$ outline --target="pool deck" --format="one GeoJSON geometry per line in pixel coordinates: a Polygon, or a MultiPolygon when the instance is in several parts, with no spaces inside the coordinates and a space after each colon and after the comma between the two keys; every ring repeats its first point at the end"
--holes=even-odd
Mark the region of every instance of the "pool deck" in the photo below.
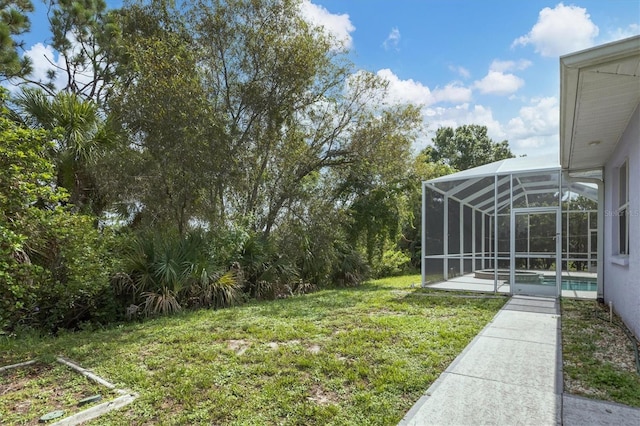
{"type": "MultiPolygon", "coordinates": [[[[425,287],[446,290],[456,290],[484,292],[494,292],[494,284],[493,280],[481,279],[475,278],[474,274],[468,274],[444,281],[435,283],[430,283],[425,287]]],[[[588,299],[596,299],[598,294],[594,291],[562,290],[562,298],[588,299]]],[[[590,273],[572,272],[563,272],[563,277],[580,278],[593,278],[594,274],[590,273]]],[[[506,294],[510,294],[510,285],[503,280],[498,280],[498,293],[506,294]]]]}

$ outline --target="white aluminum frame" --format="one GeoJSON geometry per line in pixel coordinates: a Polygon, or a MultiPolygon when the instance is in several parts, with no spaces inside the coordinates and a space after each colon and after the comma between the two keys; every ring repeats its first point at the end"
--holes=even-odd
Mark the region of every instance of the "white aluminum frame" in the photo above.
{"type": "MultiPolygon", "coordinates": [[[[539,207],[519,208],[511,209],[510,220],[510,291],[512,295],[517,294],[521,294],[537,296],[549,295],[555,297],[561,296],[562,286],[561,280],[562,278],[561,250],[562,236],[562,222],[561,205],[554,207],[539,207]],[[515,249],[515,240],[516,234],[515,230],[516,222],[516,215],[555,214],[555,222],[556,226],[555,233],[555,252],[553,256],[547,256],[555,259],[556,272],[555,275],[556,281],[556,285],[551,294],[546,294],[547,287],[539,284],[520,284],[516,282],[515,277],[516,272],[515,261],[516,256],[515,249]]],[[[538,253],[533,255],[528,252],[527,257],[534,257],[538,258],[547,257],[538,253]]]]}

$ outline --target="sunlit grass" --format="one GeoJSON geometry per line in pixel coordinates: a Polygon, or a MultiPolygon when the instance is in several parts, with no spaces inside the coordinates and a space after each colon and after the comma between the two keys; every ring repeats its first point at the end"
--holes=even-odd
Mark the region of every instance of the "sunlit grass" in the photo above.
{"type": "Polygon", "coordinates": [[[139,393],[141,397],[125,409],[101,417],[97,424],[395,424],[457,355],[497,312],[505,300],[462,298],[445,292],[426,297],[416,294],[419,290],[410,286],[421,282],[418,275],[375,281],[357,288],[327,290],[277,301],[259,302],[217,311],[204,310],[101,330],[66,334],[56,338],[27,337],[0,340],[0,364],[63,355],[94,371],[122,388],[128,388],[139,393]]]}

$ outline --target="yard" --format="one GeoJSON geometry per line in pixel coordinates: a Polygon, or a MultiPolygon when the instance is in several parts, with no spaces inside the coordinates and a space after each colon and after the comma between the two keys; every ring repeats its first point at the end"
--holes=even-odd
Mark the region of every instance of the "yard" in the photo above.
{"type": "MultiPolygon", "coordinates": [[[[126,408],[100,417],[99,424],[396,424],[427,388],[504,304],[504,298],[468,298],[444,293],[430,293],[409,287],[421,280],[418,275],[371,282],[356,288],[329,290],[276,301],[254,302],[238,307],[216,311],[206,310],[105,329],[64,334],[56,338],[22,337],[18,339],[0,337],[0,366],[36,358],[50,364],[56,355],[63,355],[121,387],[138,392],[141,396],[126,408]]],[[[11,410],[6,397],[0,396],[0,412],[11,410]]],[[[43,406],[41,415],[60,406],[43,406]]],[[[34,419],[17,416],[11,422],[29,421],[34,419]]]]}
{"type": "MultiPolygon", "coordinates": [[[[563,300],[562,309],[564,392],[591,398],[616,402],[640,408],[640,367],[631,339],[627,336],[629,332],[620,318],[614,315],[610,318],[607,307],[590,301],[563,300]]],[[[640,349],[636,341],[636,348],[640,349]]]]}
{"type": "MultiPolygon", "coordinates": [[[[110,425],[143,424],[396,424],[428,387],[495,314],[507,298],[500,297],[477,298],[458,293],[436,292],[417,288],[420,276],[408,276],[371,282],[356,288],[336,289],[274,301],[257,302],[219,311],[205,310],[99,330],[89,330],[44,338],[26,335],[19,338],[0,337],[0,366],[37,358],[38,365],[21,371],[0,373],[0,424],[37,424],[37,418],[50,411],[64,409],[70,414],[79,410],[74,405],[80,398],[99,393],[108,400],[109,392],[71,373],[53,361],[57,355],[63,355],[117,385],[140,394],[130,406],[103,416],[91,424],[110,425]]],[[[564,392],[640,406],[640,377],[636,372],[634,352],[618,318],[609,323],[607,312],[592,301],[564,300],[563,305],[564,392]]]]}

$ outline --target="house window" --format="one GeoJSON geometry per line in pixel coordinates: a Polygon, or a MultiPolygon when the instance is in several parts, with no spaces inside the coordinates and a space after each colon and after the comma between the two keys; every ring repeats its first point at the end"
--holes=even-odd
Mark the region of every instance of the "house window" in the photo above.
{"type": "Polygon", "coordinates": [[[618,253],[622,255],[629,255],[629,219],[628,210],[629,206],[628,185],[628,162],[626,161],[619,167],[619,189],[617,217],[618,219],[618,240],[619,244],[618,253]]]}

